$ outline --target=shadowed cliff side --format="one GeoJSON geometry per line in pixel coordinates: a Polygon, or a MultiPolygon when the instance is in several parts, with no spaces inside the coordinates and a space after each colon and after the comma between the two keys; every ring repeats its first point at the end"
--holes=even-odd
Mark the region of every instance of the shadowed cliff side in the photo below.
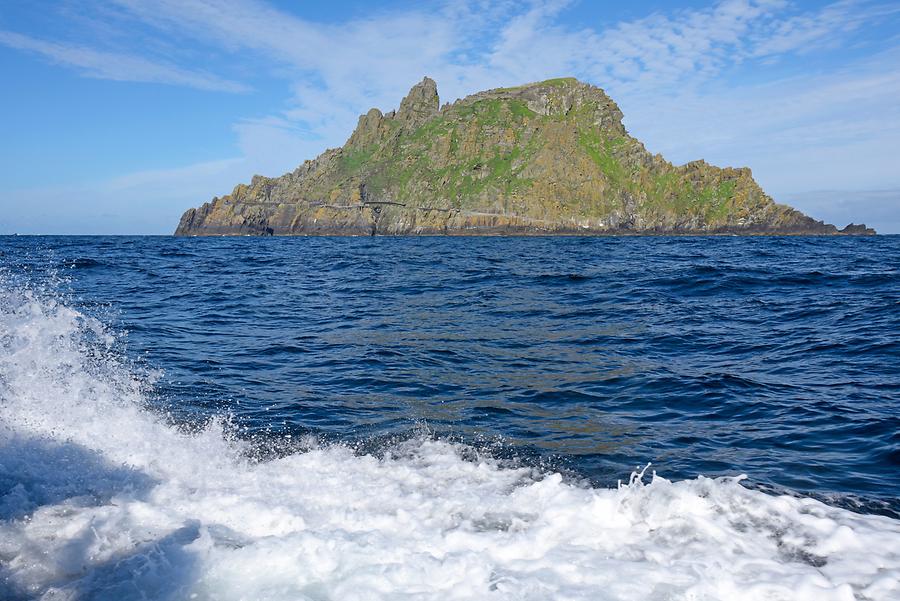
{"type": "Polygon", "coordinates": [[[354,132],[342,148],[330,149],[279,178],[254,177],[249,185],[239,184],[232,193],[184,213],[175,235],[349,235],[410,234],[875,234],[864,226],[851,225],[842,230],[809,217],[788,206],[775,203],[755,182],[748,168],[718,168],[700,160],[678,167],[650,153],[624,130],[620,108],[599,88],[567,78],[481,92],[441,107],[434,80],[425,78],[403,99],[398,110],[383,114],[376,108],[361,116],[354,132]]]}

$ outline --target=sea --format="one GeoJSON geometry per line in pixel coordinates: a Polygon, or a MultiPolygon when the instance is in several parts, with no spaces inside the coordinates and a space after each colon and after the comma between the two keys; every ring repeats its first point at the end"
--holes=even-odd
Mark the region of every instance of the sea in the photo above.
{"type": "Polygon", "coordinates": [[[900,599],[900,237],[491,237],[225,238],[0,237],[0,600],[9,601],[239,600],[256,601],[496,600],[887,601],[900,599]]]}

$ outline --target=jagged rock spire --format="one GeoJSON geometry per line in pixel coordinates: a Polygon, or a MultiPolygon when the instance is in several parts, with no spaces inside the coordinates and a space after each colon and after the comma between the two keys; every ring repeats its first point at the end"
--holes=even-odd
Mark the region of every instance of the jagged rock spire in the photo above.
{"type": "Polygon", "coordinates": [[[384,124],[384,116],[378,108],[372,108],[366,114],[359,117],[357,126],[345,146],[349,147],[358,146],[364,146],[378,141],[383,134],[384,124]]]}
{"type": "Polygon", "coordinates": [[[414,129],[435,115],[439,112],[439,97],[435,81],[428,77],[424,77],[422,81],[413,86],[407,95],[402,101],[396,115],[397,119],[403,123],[407,128],[414,129]]]}

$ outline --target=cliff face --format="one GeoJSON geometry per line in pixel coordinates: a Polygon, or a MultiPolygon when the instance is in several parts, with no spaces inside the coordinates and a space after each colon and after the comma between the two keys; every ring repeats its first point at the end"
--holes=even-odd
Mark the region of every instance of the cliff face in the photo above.
{"type": "Polygon", "coordinates": [[[249,185],[239,184],[231,194],[184,213],[175,235],[287,235],[462,234],[504,233],[515,234],[621,234],[704,233],[866,234],[875,232],[859,225],[842,231],[772,201],[753,180],[749,169],[716,168],[700,160],[678,167],[649,152],[624,130],[620,108],[600,89],[571,79],[557,79],[518,87],[484,91],[440,108],[435,82],[427,78],[411,89],[398,110],[385,114],[374,108],[360,118],[357,127],[343,147],[328,151],[279,178],[254,177],[249,185]]]}

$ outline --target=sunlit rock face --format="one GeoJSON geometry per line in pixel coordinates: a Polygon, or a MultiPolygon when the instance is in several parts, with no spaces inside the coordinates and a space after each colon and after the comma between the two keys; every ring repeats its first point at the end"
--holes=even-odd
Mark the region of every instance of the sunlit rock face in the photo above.
{"type": "Polygon", "coordinates": [[[748,168],[719,168],[699,160],[678,167],[651,153],[625,130],[619,106],[600,89],[570,77],[481,92],[441,107],[435,81],[424,77],[401,102],[399,110],[383,114],[375,108],[359,118],[357,127],[343,147],[329,150],[277,179],[255,176],[249,185],[239,184],[232,193],[184,213],[175,235],[308,235],[453,234],[873,234],[864,224],[840,230],[773,201],[755,182],[748,168]]]}

